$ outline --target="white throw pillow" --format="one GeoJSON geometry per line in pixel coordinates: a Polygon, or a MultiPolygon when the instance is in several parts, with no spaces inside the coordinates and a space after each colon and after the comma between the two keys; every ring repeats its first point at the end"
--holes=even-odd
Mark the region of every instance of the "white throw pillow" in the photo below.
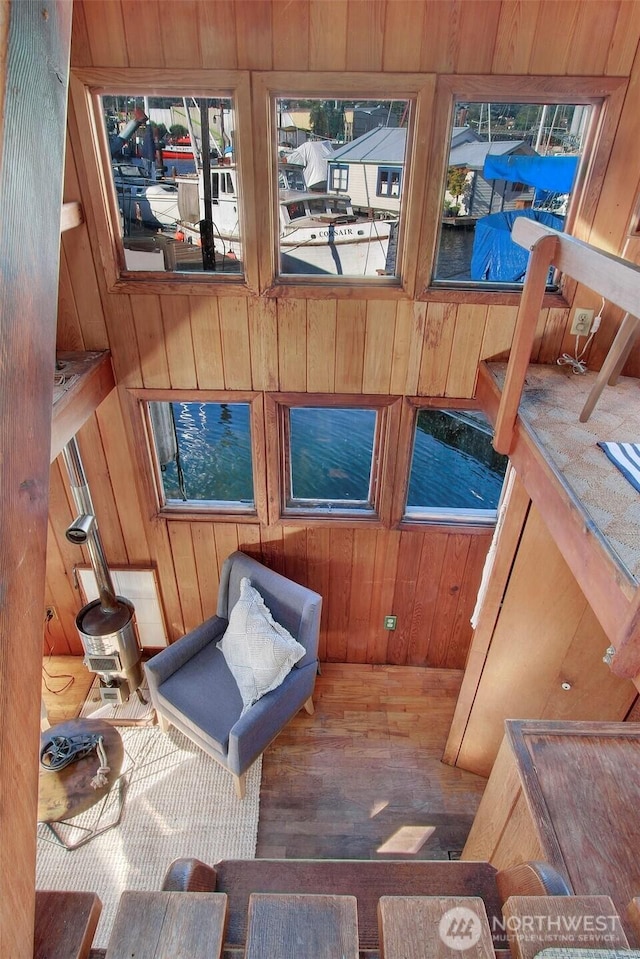
{"type": "Polygon", "coordinates": [[[231,612],[227,629],[217,646],[222,652],[229,668],[237,683],[244,704],[243,713],[266,693],[278,687],[292,668],[305,654],[306,650],[288,631],[274,620],[260,593],[252,586],[248,578],[242,578],[240,585],[240,597],[231,612]]]}

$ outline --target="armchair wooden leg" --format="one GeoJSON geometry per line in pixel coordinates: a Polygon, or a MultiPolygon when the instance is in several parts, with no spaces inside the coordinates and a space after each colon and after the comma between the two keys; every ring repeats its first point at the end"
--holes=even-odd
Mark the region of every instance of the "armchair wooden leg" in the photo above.
{"type": "Polygon", "coordinates": [[[246,790],[246,772],[238,776],[233,774],[237,797],[241,800],[245,798],[246,790]]]}
{"type": "Polygon", "coordinates": [[[304,708],[309,715],[314,715],[314,706],[313,702],[312,697],[309,697],[307,701],[304,704],[304,708]]]}
{"type": "Polygon", "coordinates": [[[157,720],[160,727],[163,733],[167,733],[170,725],[169,721],[160,713],[156,711],[157,720]]]}

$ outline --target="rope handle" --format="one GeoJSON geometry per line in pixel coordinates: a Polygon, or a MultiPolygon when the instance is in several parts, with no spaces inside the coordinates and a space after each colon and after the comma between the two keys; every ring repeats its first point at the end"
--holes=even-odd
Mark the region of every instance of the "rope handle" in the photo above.
{"type": "Polygon", "coordinates": [[[107,785],[108,781],[107,776],[110,771],[105,748],[103,742],[103,737],[99,735],[96,747],[101,764],[99,767],[95,776],[91,781],[91,785],[96,789],[107,785]]]}

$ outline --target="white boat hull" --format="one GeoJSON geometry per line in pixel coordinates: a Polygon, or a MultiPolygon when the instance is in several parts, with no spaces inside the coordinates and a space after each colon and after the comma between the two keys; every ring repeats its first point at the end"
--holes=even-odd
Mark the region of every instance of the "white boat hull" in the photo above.
{"type": "Polygon", "coordinates": [[[293,230],[280,237],[281,273],[286,274],[325,274],[361,277],[378,275],[385,272],[391,224],[381,221],[371,221],[371,223],[338,225],[318,230],[306,228],[293,230]]]}
{"type": "MultiPolygon", "coordinates": [[[[284,275],[325,275],[359,277],[373,277],[387,273],[389,244],[394,226],[391,220],[378,220],[354,215],[348,197],[280,189],[280,236],[279,241],[280,273],[284,275]]],[[[238,231],[238,199],[235,167],[221,166],[212,169],[212,198],[213,243],[217,254],[242,260],[243,252],[238,231]]],[[[181,222],[177,232],[189,242],[200,244],[199,224],[193,222],[197,216],[204,220],[203,184],[201,176],[197,182],[190,178],[179,178],[185,209],[189,211],[189,222],[181,222]]]]}

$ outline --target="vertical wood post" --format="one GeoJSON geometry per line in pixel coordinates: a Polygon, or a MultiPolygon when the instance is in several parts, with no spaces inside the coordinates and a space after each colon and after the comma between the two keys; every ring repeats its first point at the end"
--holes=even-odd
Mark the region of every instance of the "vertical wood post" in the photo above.
{"type": "Polygon", "coordinates": [[[530,362],[537,324],[544,296],[548,274],[557,248],[556,236],[546,235],[536,241],[532,247],[519,307],[514,336],[509,358],[504,386],[497,416],[494,434],[494,447],[498,452],[508,455],[513,441],[513,431],[528,366],[530,362]]]}
{"type": "Polygon", "coordinates": [[[0,956],[25,959],[33,957],[35,901],[35,872],[41,673],[52,403],[66,110],[72,7],[71,0],[15,0],[0,6],[0,145],[0,256],[0,897],[0,956]]]}

